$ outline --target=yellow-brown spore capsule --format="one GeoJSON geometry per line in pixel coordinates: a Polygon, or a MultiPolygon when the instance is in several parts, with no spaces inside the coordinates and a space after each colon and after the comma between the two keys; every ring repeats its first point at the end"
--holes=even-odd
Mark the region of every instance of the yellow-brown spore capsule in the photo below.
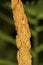
{"type": "Polygon", "coordinates": [[[14,21],[15,19],[14,25],[15,23],[15,27],[17,31],[16,40],[16,44],[19,50],[18,49],[17,55],[18,65],[31,65],[32,64],[30,50],[31,46],[30,42],[31,32],[30,34],[30,29],[28,23],[28,21],[26,15],[24,11],[23,4],[21,1],[22,0],[11,0],[11,4],[13,15],[14,21]]]}

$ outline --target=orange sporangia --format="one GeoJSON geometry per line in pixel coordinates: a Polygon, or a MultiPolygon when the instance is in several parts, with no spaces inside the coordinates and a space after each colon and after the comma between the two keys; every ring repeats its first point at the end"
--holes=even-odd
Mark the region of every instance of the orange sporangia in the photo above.
{"type": "Polygon", "coordinates": [[[17,55],[18,65],[32,65],[32,62],[31,57],[32,59],[30,52],[31,44],[30,43],[30,39],[31,35],[30,30],[28,23],[27,17],[24,10],[23,3],[22,4],[21,0],[11,0],[11,6],[13,14],[13,17],[15,22],[14,22],[17,33],[16,38],[16,43],[18,50],[17,55]]]}

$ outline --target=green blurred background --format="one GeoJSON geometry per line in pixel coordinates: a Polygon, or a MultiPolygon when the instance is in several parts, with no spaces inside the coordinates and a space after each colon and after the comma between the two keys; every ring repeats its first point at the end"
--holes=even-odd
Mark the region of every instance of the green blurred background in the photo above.
{"type": "MultiPolygon", "coordinates": [[[[17,50],[18,50],[16,46],[15,40],[16,38],[16,33],[17,35],[15,28],[14,23],[13,25],[14,22],[11,8],[11,0],[0,0],[0,65],[17,65],[17,58],[16,60],[17,50]]],[[[32,44],[31,53],[33,58],[32,59],[32,65],[43,65],[43,0],[22,0],[24,5],[24,7],[28,20],[28,22],[30,26],[31,30],[31,35],[32,33],[31,38],[31,46],[32,44]]]]}

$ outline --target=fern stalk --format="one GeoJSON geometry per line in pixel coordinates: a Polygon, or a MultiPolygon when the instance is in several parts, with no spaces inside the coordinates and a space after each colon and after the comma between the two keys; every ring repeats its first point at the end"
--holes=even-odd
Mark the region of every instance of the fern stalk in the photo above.
{"type": "Polygon", "coordinates": [[[30,41],[30,39],[31,35],[29,26],[27,22],[27,18],[23,7],[23,2],[22,4],[21,0],[11,0],[11,4],[13,15],[13,17],[15,21],[14,23],[17,31],[16,42],[16,46],[17,44],[18,50],[17,55],[18,65],[31,65],[32,63],[30,51],[31,46],[30,41]]]}

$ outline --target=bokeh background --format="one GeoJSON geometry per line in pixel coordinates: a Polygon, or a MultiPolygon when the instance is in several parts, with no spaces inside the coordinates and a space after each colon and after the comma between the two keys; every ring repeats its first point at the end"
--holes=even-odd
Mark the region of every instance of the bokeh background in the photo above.
{"type": "MultiPolygon", "coordinates": [[[[16,57],[17,53],[16,55],[18,49],[17,49],[15,41],[16,37],[16,33],[17,34],[15,29],[13,17],[11,7],[11,0],[0,0],[0,65],[17,65],[17,61],[16,57]]],[[[43,65],[43,0],[22,0],[24,5],[24,7],[28,20],[29,26],[30,24],[31,34],[31,46],[32,44],[31,53],[33,58],[32,59],[32,65],[43,65]]]]}

